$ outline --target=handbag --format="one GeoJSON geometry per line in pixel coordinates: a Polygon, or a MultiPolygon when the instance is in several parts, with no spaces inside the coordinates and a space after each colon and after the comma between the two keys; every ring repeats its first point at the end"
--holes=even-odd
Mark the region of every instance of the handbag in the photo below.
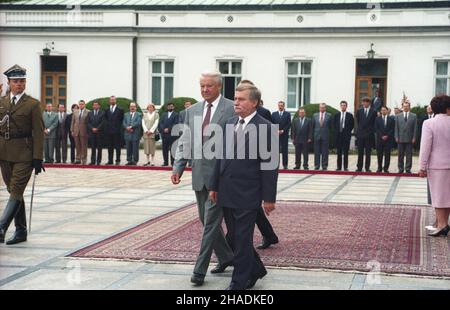
{"type": "Polygon", "coordinates": [[[158,131],[156,131],[154,135],[154,137],[155,141],[159,141],[160,139],[160,135],[158,131]]]}

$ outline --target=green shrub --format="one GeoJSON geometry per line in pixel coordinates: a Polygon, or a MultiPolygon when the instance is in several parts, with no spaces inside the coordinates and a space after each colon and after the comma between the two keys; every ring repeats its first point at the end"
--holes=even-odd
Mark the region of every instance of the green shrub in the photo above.
{"type": "MultiPolygon", "coordinates": [[[[190,101],[193,104],[197,103],[197,100],[193,98],[187,97],[176,97],[168,101],[174,104],[174,110],[177,112],[184,110],[184,104],[186,101],[190,101]]],[[[159,110],[159,114],[162,115],[162,113],[166,112],[167,110],[167,104],[166,102],[159,110]]]]}
{"type": "Polygon", "coordinates": [[[419,119],[423,116],[426,115],[426,108],[425,106],[421,106],[419,105],[411,108],[411,112],[412,112],[416,114],[418,119],[419,119]]]}
{"type": "MultiPolygon", "coordinates": [[[[110,108],[109,102],[109,98],[111,97],[105,97],[101,98],[98,98],[90,101],[86,104],[86,108],[90,110],[92,110],[92,106],[93,102],[99,102],[102,110],[106,110],[110,108]]],[[[126,98],[120,97],[116,97],[117,106],[123,109],[125,113],[129,112],[129,106],[130,102],[133,102],[133,100],[126,98]]],[[[142,110],[138,104],[137,107],[137,111],[142,113],[142,110]]]]}

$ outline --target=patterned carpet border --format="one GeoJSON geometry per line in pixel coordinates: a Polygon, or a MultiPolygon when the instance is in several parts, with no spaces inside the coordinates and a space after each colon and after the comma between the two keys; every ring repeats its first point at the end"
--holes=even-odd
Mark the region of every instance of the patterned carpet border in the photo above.
{"type": "MultiPolygon", "coordinates": [[[[432,208],[412,205],[363,203],[328,203],[290,200],[278,202],[277,212],[269,217],[280,238],[280,243],[264,251],[259,251],[265,264],[270,267],[293,269],[312,269],[361,272],[365,273],[372,271],[382,274],[400,274],[435,277],[450,277],[450,238],[434,238],[426,236],[423,227],[433,219],[432,208]],[[319,225],[324,222],[328,223],[327,228],[319,225]]],[[[198,253],[201,231],[195,204],[191,204],[155,218],[69,254],[69,257],[97,259],[109,259],[173,263],[193,263],[198,253]]],[[[255,243],[259,243],[262,237],[256,232],[255,243]]]]}

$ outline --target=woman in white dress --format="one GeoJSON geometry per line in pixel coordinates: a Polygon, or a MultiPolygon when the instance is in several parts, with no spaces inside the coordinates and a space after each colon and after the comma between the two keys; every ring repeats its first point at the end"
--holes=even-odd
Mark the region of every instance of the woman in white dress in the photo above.
{"type": "Polygon", "coordinates": [[[155,139],[155,133],[158,127],[159,119],[159,115],[156,111],[155,105],[151,102],[147,107],[148,113],[144,113],[142,121],[144,144],[144,152],[147,157],[147,161],[143,166],[154,166],[155,144],[156,144],[155,139]]]}

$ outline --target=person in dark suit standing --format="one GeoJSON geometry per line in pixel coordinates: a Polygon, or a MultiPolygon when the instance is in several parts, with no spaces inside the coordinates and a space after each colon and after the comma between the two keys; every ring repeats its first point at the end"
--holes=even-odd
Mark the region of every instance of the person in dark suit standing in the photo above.
{"type": "Polygon", "coordinates": [[[174,105],[171,101],[167,105],[167,110],[160,119],[158,127],[162,138],[163,156],[164,161],[163,166],[168,166],[169,158],[169,151],[170,153],[171,165],[173,166],[174,161],[174,157],[171,148],[172,144],[176,141],[177,137],[171,135],[172,128],[179,123],[179,114],[174,111],[174,105]]]}
{"type": "Polygon", "coordinates": [[[67,163],[67,143],[68,133],[70,130],[70,125],[68,130],[66,124],[66,120],[68,116],[65,110],[65,105],[61,103],[58,107],[58,127],[56,135],[56,141],[55,145],[56,151],[55,153],[56,163],[61,163],[61,158],[63,163],[67,163]]]}
{"type": "Polygon", "coordinates": [[[289,130],[291,126],[291,116],[289,112],[285,111],[285,102],[279,100],[278,105],[278,111],[272,113],[272,119],[273,123],[279,125],[280,145],[280,151],[282,154],[282,161],[284,169],[288,169],[288,150],[289,130]]]}
{"type": "Polygon", "coordinates": [[[115,164],[118,165],[120,164],[121,151],[122,143],[122,124],[124,116],[124,111],[116,105],[117,101],[115,96],[111,96],[109,100],[110,108],[106,110],[105,117],[106,121],[105,134],[104,138],[108,146],[108,160],[107,165],[112,165],[113,161],[114,149],[116,153],[116,159],[115,164]]]}
{"type": "Polygon", "coordinates": [[[329,137],[332,124],[332,117],[330,113],[326,112],[326,103],[320,103],[318,113],[314,113],[312,121],[313,132],[314,146],[314,160],[315,170],[319,170],[322,162],[322,169],[326,171],[328,167],[329,149],[329,137]]]}
{"type": "Polygon", "coordinates": [[[65,123],[65,128],[68,133],[70,144],[70,158],[71,164],[75,164],[75,149],[76,151],[75,144],[75,138],[74,138],[70,129],[71,128],[72,118],[75,112],[79,111],[79,107],[77,103],[73,103],[71,107],[71,111],[72,113],[67,115],[65,123]]]}
{"type": "Polygon", "coordinates": [[[381,116],[377,117],[375,124],[376,140],[376,147],[378,163],[378,167],[377,172],[382,172],[389,173],[390,157],[394,139],[395,121],[394,117],[389,116],[387,107],[383,106],[381,109],[381,116]],[[383,156],[384,158],[384,167],[383,164],[383,156]]]}
{"type": "Polygon", "coordinates": [[[383,106],[384,106],[382,98],[380,96],[380,90],[376,88],[375,95],[372,100],[372,108],[378,113],[376,114],[380,113],[382,105],[383,106]]]}
{"type": "Polygon", "coordinates": [[[356,133],[358,153],[357,172],[361,172],[364,164],[366,172],[371,172],[370,168],[371,160],[371,151],[374,144],[375,124],[375,120],[377,116],[377,112],[372,108],[370,106],[372,100],[368,97],[363,97],[362,100],[362,107],[355,113],[356,127],[356,133]],[[365,157],[365,166],[364,163],[364,155],[365,157]]]}
{"type": "Polygon", "coordinates": [[[344,100],[340,102],[341,112],[334,115],[333,125],[335,132],[335,140],[337,151],[337,171],[340,171],[342,168],[342,161],[344,170],[348,172],[348,154],[350,145],[351,137],[351,133],[354,127],[354,120],[353,115],[349,112],[347,112],[348,103],[344,100]]]}
{"type": "Polygon", "coordinates": [[[300,107],[298,111],[298,118],[294,119],[292,123],[291,136],[292,141],[295,147],[295,165],[294,169],[300,169],[301,163],[301,157],[303,154],[303,168],[308,171],[309,167],[308,164],[309,146],[312,141],[312,123],[311,119],[306,117],[304,108],[300,107]]]}
{"type": "Polygon", "coordinates": [[[418,135],[417,142],[415,145],[415,149],[419,149],[421,142],[422,130],[424,121],[434,118],[434,113],[431,107],[431,105],[427,105],[429,106],[425,106],[426,112],[426,114],[419,117],[418,122],[418,135]]]}
{"type": "Polygon", "coordinates": [[[407,173],[411,173],[412,163],[412,148],[416,141],[418,126],[417,121],[417,117],[415,113],[410,112],[410,102],[406,100],[402,104],[403,112],[396,116],[395,125],[395,139],[398,145],[398,165],[399,173],[403,173],[405,169],[407,173]],[[404,161],[406,156],[406,166],[404,161]]]}
{"type": "Polygon", "coordinates": [[[235,111],[238,116],[231,118],[227,123],[237,138],[233,138],[233,134],[224,134],[224,154],[230,155],[229,149],[234,147],[234,156],[226,156],[227,158],[217,160],[215,170],[211,179],[210,194],[211,199],[217,202],[217,206],[223,208],[227,229],[232,237],[232,241],[234,252],[234,267],[231,282],[227,290],[243,290],[253,287],[258,279],[262,278],[266,275],[267,271],[253,245],[253,235],[258,209],[262,206],[267,214],[275,209],[279,160],[278,155],[271,155],[268,160],[263,160],[258,152],[254,159],[250,157],[250,148],[260,149],[261,138],[250,139],[250,134],[256,134],[252,137],[260,137],[259,133],[263,126],[269,129],[266,145],[271,145],[270,138],[277,139],[276,133],[272,134],[271,124],[256,112],[261,94],[254,85],[246,84],[241,84],[236,88],[235,97],[235,111]],[[241,160],[240,155],[246,155],[241,160]],[[276,161],[266,166],[272,160],[276,161]],[[240,154],[242,150],[244,154],[240,154]]]}
{"type": "Polygon", "coordinates": [[[97,102],[93,102],[93,110],[89,113],[88,118],[88,134],[91,147],[91,160],[90,165],[101,165],[103,145],[103,141],[105,121],[105,112],[100,109],[100,104],[97,102]]]}

